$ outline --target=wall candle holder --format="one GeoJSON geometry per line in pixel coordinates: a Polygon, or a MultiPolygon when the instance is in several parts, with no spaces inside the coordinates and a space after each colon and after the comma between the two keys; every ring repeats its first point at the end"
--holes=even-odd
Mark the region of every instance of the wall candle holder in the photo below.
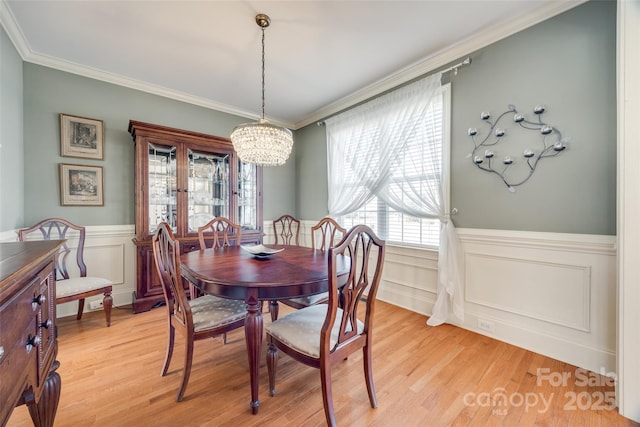
{"type": "Polygon", "coordinates": [[[533,175],[539,162],[545,158],[557,156],[566,149],[569,138],[562,136],[559,130],[543,122],[541,117],[545,110],[545,106],[539,105],[534,107],[533,112],[537,118],[537,122],[528,120],[523,115],[519,113],[514,105],[509,104],[506,111],[498,116],[494,123],[491,119],[491,114],[483,111],[480,115],[481,120],[489,125],[488,133],[480,140],[479,131],[475,128],[469,128],[468,133],[474,144],[474,149],[468,156],[477,167],[484,171],[496,174],[505,184],[510,192],[514,192],[516,187],[522,185],[533,175]],[[497,127],[502,119],[511,114],[513,121],[526,131],[536,131],[541,135],[539,147],[525,148],[522,154],[523,164],[519,160],[519,156],[509,155],[504,155],[501,161],[497,160],[498,152],[492,148],[506,142],[507,131],[502,127],[497,127]],[[519,164],[526,165],[524,177],[519,180],[507,177],[507,173],[519,164]]]}

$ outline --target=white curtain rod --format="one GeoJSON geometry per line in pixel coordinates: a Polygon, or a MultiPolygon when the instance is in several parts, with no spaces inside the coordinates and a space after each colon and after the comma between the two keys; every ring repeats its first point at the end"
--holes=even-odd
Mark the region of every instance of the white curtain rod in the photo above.
{"type": "Polygon", "coordinates": [[[463,66],[468,65],[472,62],[471,57],[467,57],[466,59],[461,62],[443,70],[440,72],[443,73],[448,72],[453,70],[455,75],[457,75],[457,69],[463,66]]]}
{"type": "MultiPolygon", "coordinates": [[[[444,72],[454,71],[454,75],[457,75],[458,69],[462,67],[463,66],[471,64],[472,60],[471,57],[468,57],[461,62],[443,70],[439,72],[442,73],[446,73],[444,72]]],[[[324,120],[316,122],[317,126],[322,126],[326,125],[324,120]]]]}

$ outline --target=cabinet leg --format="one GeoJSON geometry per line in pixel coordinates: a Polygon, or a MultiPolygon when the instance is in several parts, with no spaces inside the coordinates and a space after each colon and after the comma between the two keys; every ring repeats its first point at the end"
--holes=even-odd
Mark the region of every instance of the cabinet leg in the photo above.
{"type": "Polygon", "coordinates": [[[56,371],[60,363],[56,360],[53,364],[48,376],[45,381],[39,402],[32,401],[27,403],[29,412],[35,427],[53,427],[55,417],[59,402],[61,390],[61,377],[56,371]]]}

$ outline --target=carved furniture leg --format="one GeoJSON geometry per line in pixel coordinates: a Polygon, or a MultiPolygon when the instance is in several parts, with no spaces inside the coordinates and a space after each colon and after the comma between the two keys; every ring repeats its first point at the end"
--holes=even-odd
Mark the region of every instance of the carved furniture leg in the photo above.
{"type": "Polygon", "coordinates": [[[271,300],[269,303],[269,310],[272,322],[276,320],[277,320],[279,312],[279,304],[277,300],[271,300]]]}
{"type": "Polygon", "coordinates": [[[247,306],[247,316],[245,319],[245,336],[248,354],[250,374],[251,390],[251,400],[250,405],[253,414],[257,414],[259,408],[260,402],[258,398],[259,382],[259,372],[263,327],[263,320],[260,308],[261,305],[258,299],[257,289],[248,289],[245,299],[247,306]]]}
{"type": "Polygon", "coordinates": [[[111,314],[113,302],[113,297],[112,299],[111,293],[106,293],[104,294],[103,303],[103,308],[105,313],[106,321],[108,328],[111,324],[111,314]]]}
{"type": "Polygon", "coordinates": [[[44,384],[40,400],[36,403],[32,398],[27,403],[29,412],[35,427],[53,427],[54,421],[58,406],[61,390],[61,377],[56,371],[60,363],[56,360],[53,364],[44,384]]]}

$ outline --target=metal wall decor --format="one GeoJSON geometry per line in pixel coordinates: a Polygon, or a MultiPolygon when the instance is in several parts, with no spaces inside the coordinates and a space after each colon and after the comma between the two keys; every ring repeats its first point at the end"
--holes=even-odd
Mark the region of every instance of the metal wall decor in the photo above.
{"type": "Polygon", "coordinates": [[[557,156],[566,149],[569,138],[562,136],[559,130],[543,122],[541,116],[545,111],[545,107],[541,105],[534,106],[533,112],[538,121],[530,121],[523,115],[519,113],[514,105],[509,104],[506,111],[501,114],[493,121],[489,112],[482,112],[479,118],[489,126],[486,136],[476,128],[468,128],[468,135],[473,139],[474,149],[468,156],[477,167],[484,171],[496,174],[504,183],[510,192],[514,192],[516,187],[522,185],[533,175],[539,162],[545,158],[557,156]],[[515,156],[511,154],[501,152],[507,142],[515,142],[520,138],[512,138],[512,141],[507,141],[506,122],[501,128],[499,125],[503,119],[510,117],[518,126],[514,130],[520,129],[537,132],[540,138],[533,141],[531,146],[524,148],[521,155],[515,156]],[[497,160],[500,153],[501,160],[497,160]]]}

